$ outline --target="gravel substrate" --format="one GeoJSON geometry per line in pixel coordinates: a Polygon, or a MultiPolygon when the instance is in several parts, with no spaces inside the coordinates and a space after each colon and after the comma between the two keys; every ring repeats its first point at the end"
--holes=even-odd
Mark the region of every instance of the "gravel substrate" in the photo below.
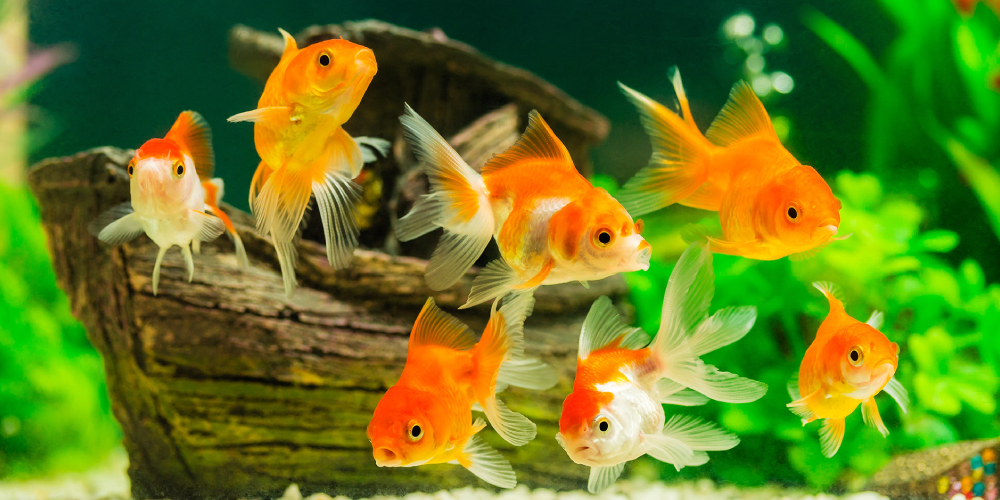
{"type": "MultiPolygon", "coordinates": [[[[402,497],[376,496],[370,500],[589,500],[595,499],[608,500],[825,500],[884,500],[883,496],[870,492],[856,493],[844,496],[810,493],[806,491],[785,489],[778,487],[740,488],[729,486],[718,487],[709,480],[666,484],[641,480],[619,481],[613,488],[598,495],[591,495],[584,491],[559,492],[543,489],[532,490],[523,486],[497,493],[472,487],[429,493],[413,493],[402,497]]],[[[0,482],[0,500],[130,500],[128,479],[126,474],[127,458],[123,451],[114,455],[103,465],[85,473],[66,475],[48,479],[19,482],[0,482]]],[[[297,486],[292,484],[279,500],[353,500],[344,496],[333,497],[320,493],[303,498],[297,486]]]]}

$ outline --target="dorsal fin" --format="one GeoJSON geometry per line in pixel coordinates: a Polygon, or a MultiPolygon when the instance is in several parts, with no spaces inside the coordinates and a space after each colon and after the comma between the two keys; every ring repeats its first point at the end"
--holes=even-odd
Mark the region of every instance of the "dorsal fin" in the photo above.
{"type": "Polygon", "coordinates": [[[293,36],[283,29],[278,27],[278,30],[284,39],[285,45],[282,55],[282,60],[291,52],[296,52],[298,49],[297,44],[293,36]]]}
{"type": "Polygon", "coordinates": [[[516,143],[505,152],[495,156],[488,161],[481,170],[483,174],[498,170],[521,161],[545,159],[564,163],[568,168],[575,169],[567,149],[536,110],[532,110],[529,114],[529,122],[525,131],[516,143]]]}
{"type": "Polygon", "coordinates": [[[667,72],[676,94],[680,110],[680,114],[683,119],[687,123],[697,131],[697,126],[692,117],[688,99],[682,83],[680,72],[678,66],[674,66],[667,72]]]}
{"type": "Polygon", "coordinates": [[[767,134],[776,137],[773,126],[766,110],[750,86],[745,81],[740,81],[733,86],[727,103],[708,129],[706,136],[712,143],[718,146],[727,146],[742,139],[759,134],[767,134]]]}
{"type": "Polygon", "coordinates": [[[212,133],[207,121],[197,112],[188,110],[182,112],[164,138],[177,143],[183,152],[191,156],[194,162],[199,178],[203,181],[211,180],[214,170],[214,153],[212,147],[212,133]]]}
{"type": "Polygon", "coordinates": [[[649,336],[639,328],[632,328],[625,324],[607,296],[601,296],[592,306],[584,322],[581,334],[578,355],[579,359],[585,359],[593,352],[605,347],[614,345],[621,348],[634,350],[644,348],[649,342],[649,336]]]}
{"type": "Polygon", "coordinates": [[[410,337],[409,344],[410,349],[421,346],[434,345],[459,350],[469,350],[476,344],[477,339],[473,331],[458,319],[446,313],[436,306],[433,298],[428,298],[423,308],[415,321],[410,337]]]}

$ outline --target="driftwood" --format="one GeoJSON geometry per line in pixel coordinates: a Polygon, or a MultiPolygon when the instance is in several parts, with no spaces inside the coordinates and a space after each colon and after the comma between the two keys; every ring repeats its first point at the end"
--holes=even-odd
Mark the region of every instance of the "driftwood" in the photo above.
{"type": "MultiPolygon", "coordinates": [[[[150,278],[157,247],[144,236],[121,248],[108,248],[86,231],[87,224],[102,211],[128,197],[127,151],[104,148],[65,158],[45,161],[33,168],[28,179],[39,201],[59,282],[104,360],[114,414],[122,426],[134,497],[276,496],[293,481],[306,490],[352,494],[393,493],[470,485],[487,486],[461,467],[448,465],[398,469],[377,469],[364,431],[377,402],[402,371],[410,327],[427,296],[480,332],[485,325],[487,307],[456,311],[467,295],[475,269],[450,289],[434,293],[423,284],[424,260],[359,250],[351,267],[337,272],[328,267],[322,246],[305,240],[299,244],[301,288],[291,300],[286,300],[269,244],[250,228],[247,214],[236,211],[234,217],[251,259],[252,270],[237,270],[232,245],[223,238],[202,246],[193,283],[188,284],[181,254],[175,249],[165,258],[158,296],[153,297],[150,278]]],[[[537,422],[540,436],[524,447],[512,448],[487,429],[484,437],[511,461],[521,483],[560,489],[582,487],[588,470],[571,462],[554,440],[561,401],[571,387],[577,336],[589,303],[601,295],[622,296],[626,286],[618,276],[594,283],[589,290],[576,283],[539,289],[537,311],[527,322],[527,352],[556,366],[561,375],[559,386],[543,393],[513,389],[503,396],[509,406],[537,422]]]]}
{"type": "MultiPolygon", "coordinates": [[[[108,147],[41,162],[30,170],[29,182],[39,202],[58,279],[92,342],[103,355],[113,411],[123,430],[135,498],[276,497],[293,481],[304,490],[351,494],[393,493],[485,484],[457,465],[377,469],[364,430],[379,399],[402,371],[411,324],[428,296],[478,331],[488,319],[487,305],[460,312],[477,268],[447,290],[433,292],[424,285],[425,260],[438,236],[434,233],[401,247],[391,236],[392,223],[427,188],[402,140],[398,117],[406,100],[433,123],[475,168],[516,140],[531,107],[541,110],[585,170],[588,148],[607,133],[607,121],[531,74],[485,59],[470,48],[435,34],[416,33],[373,21],[309,29],[298,38],[302,45],[339,34],[374,48],[380,71],[346,130],[352,134],[393,139],[393,154],[367,167],[360,179],[366,189],[361,208],[362,246],[382,251],[358,250],[350,267],[336,272],[328,266],[316,217],[304,228],[296,271],[301,286],[291,301],[285,299],[272,246],[255,232],[249,215],[227,207],[245,243],[253,268],[238,270],[232,246],[224,237],[202,246],[193,283],[188,283],[179,250],[169,252],[163,264],[158,296],[152,296],[151,273],[157,247],[145,236],[119,248],[109,248],[87,232],[87,224],[104,210],[129,198],[125,166],[132,152],[108,147]]],[[[620,298],[627,288],[619,276],[593,283],[589,290],[577,284],[541,288],[537,293],[536,313],[527,321],[527,352],[554,365],[562,375],[558,386],[543,393],[512,388],[503,399],[538,424],[539,438],[523,447],[513,449],[489,429],[483,436],[511,461],[521,483],[560,489],[582,487],[588,469],[572,464],[554,440],[562,398],[570,391],[579,329],[590,303],[602,294],[620,298]]],[[[238,27],[230,33],[230,58],[236,68],[263,80],[278,59],[279,38],[238,27]]]]}
{"type": "MultiPolygon", "coordinates": [[[[469,46],[449,39],[439,30],[419,32],[372,20],[307,28],[296,37],[299,47],[331,38],[341,37],[371,48],[375,54],[379,69],[359,107],[344,127],[350,134],[385,138],[393,141],[393,155],[365,168],[366,204],[360,209],[371,216],[362,220],[361,242],[364,246],[428,258],[436,243],[437,235],[430,235],[398,246],[391,233],[393,219],[406,213],[417,196],[426,192],[425,179],[409,172],[411,165],[398,118],[407,102],[445,137],[453,136],[481,117],[507,105],[516,122],[503,125],[498,132],[513,133],[510,144],[525,127],[528,113],[534,108],[540,112],[566,146],[579,170],[587,176],[591,171],[589,149],[604,139],[609,129],[608,121],[597,112],[584,106],[553,86],[527,71],[486,58],[469,46]]],[[[229,33],[229,58],[232,68],[260,81],[266,79],[280,58],[284,43],[275,28],[262,32],[236,25],[229,33]]],[[[323,242],[319,218],[312,218],[303,231],[303,238],[323,242]]],[[[467,157],[473,167],[480,166],[500,148],[476,152],[467,157]]]]}
{"type": "Polygon", "coordinates": [[[987,448],[993,449],[995,454],[1000,452],[1000,439],[988,439],[954,443],[898,456],[877,473],[867,485],[866,489],[872,490],[894,499],[923,499],[946,498],[950,496],[939,493],[938,483],[942,476],[950,478],[949,484],[963,477],[962,464],[965,464],[965,476],[969,475],[969,461],[972,456],[980,454],[987,448]]]}

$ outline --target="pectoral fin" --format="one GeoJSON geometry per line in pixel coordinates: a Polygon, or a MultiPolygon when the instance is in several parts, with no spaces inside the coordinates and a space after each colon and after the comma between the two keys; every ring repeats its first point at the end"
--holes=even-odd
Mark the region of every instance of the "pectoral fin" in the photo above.
{"type": "Polygon", "coordinates": [[[889,431],[884,424],[881,417],[876,403],[874,397],[872,397],[862,403],[862,414],[864,422],[868,425],[878,430],[884,437],[888,435],[889,431]]]}
{"type": "Polygon", "coordinates": [[[466,468],[479,478],[491,484],[504,488],[513,488],[516,484],[516,476],[509,463],[499,452],[485,443],[478,435],[474,435],[467,442],[458,460],[459,464],[466,468]]]}
{"type": "Polygon", "coordinates": [[[588,484],[588,491],[592,494],[596,494],[606,489],[615,483],[617,479],[621,474],[625,464],[624,462],[610,466],[592,467],[590,473],[588,484]]]}
{"type": "Polygon", "coordinates": [[[276,119],[280,119],[291,120],[291,108],[284,106],[270,106],[256,109],[236,114],[227,119],[228,122],[257,122],[268,121],[276,119]]]}
{"type": "Polygon", "coordinates": [[[811,409],[818,403],[822,397],[821,391],[818,388],[817,390],[803,398],[793,401],[786,405],[791,411],[801,418],[804,425],[818,418],[814,411],[811,409]]]}

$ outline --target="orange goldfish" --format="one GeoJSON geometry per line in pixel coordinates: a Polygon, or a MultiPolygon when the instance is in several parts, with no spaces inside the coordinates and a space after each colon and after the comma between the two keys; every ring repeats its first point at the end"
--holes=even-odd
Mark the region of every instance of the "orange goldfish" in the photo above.
{"type": "Polygon", "coordinates": [[[548,389],[557,383],[557,375],[551,367],[537,360],[523,358],[523,321],[532,311],[534,300],[530,295],[520,294],[511,298],[497,311],[495,302],[488,324],[478,344],[473,332],[458,320],[436,307],[433,299],[428,299],[414,324],[409,341],[407,361],[399,381],[388,390],[377,406],[367,431],[377,465],[381,467],[406,467],[427,464],[458,463],[483,480],[501,487],[512,488],[517,481],[508,461],[476,435],[486,426],[482,419],[472,422],[471,409],[482,411],[501,437],[515,446],[524,445],[535,437],[537,427],[524,416],[508,409],[495,394],[508,385],[539,390],[548,389]]]}
{"type": "Polygon", "coordinates": [[[541,285],[602,279],[615,273],[648,269],[652,248],[641,235],[642,221],[634,222],[622,206],[604,190],[593,186],[577,171],[567,150],[536,111],[530,112],[528,128],[515,145],[488,161],[480,174],[471,168],[431,126],[408,106],[402,118],[406,137],[427,169],[432,188],[396,226],[396,236],[403,241],[411,240],[439,227],[444,228],[444,234],[427,267],[426,280],[430,288],[438,290],[451,286],[470,268],[492,238],[496,238],[502,258],[491,262],[474,282],[466,307],[489,301],[513,291],[530,291],[541,285]]]}
{"type": "Polygon", "coordinates": [[[145,232],[160,248],[154,267],[152,285],[154,296],[157,292],[161,264],[167,250],[174,245],[181,247],[189,273],[189,282],[193,279],[194,268],[191,246],[198,252],[201,241],[210,241],[227,231],[236,246],[238,264],[242,267],[249,266],[243,244],[230,219],[219,207],[223,191],[222,179],[212,177],[214,162],[210,128],[202,116],[194,111],[183,111],[163,139],[150,139],[139,148],[127,166],[130,183],[131,200],[107,211],[91,224],[91,229],[102,241],[114,245],[125,243],[145,232]],[[206,211],[219,217],[208,216],[206,211]]]}
{"type": "Polygon", "coordinates": [[[740,442],[737,437],[711,424],[692,417],[676,415],[667,420],[662,404],[672,404],[688,406],[704,404],[708,398],[732,403],[751,402],[763,396],[767,387],[763,383],[725,372],[703,362],[700,356],[737,341],[749,331],[757,317],[755,307],[725,308],[708,317],[708,307],[715,290],[711,255],[702,244],[692,244],[682,255],[670,277],[665,295],[660,329],[652,343],[641,329],[627,327],[607,297],[600,298],[592,307],[584,323],[579,344],[577,371],[572,393],[564,400],[557,440],[574,462],[592,467],[587,489],[594,494],[612,485],[623,470],[625,463],[646,454],[677,467],[702,465],[708,461],[707,451],[729,450],[740,442]]]}
{"type": "Polygon", "coordinates": [[[291,297],[296,285],[295,272],[296,254],[293,243],[312,193],[316,198],[325,234],[328,262],[337,269],[347,266],[358,243],[358,231],[354,214],[361,187],[354,182],[364,165],[377,157],[362,144],[386,154],[388,141],[363,137],[353,138],[341,127],[355,111],[378,69],[371,49],[341,39],[322,41],[301,49],[287,32],[280,30],[286,45],[279,63],[268,78],[257,109],[231,116],[229,122],[253,121],[255,145],[261,160],[252,180],[249,199],[259,232],[270,235],[278,257],[287,296],[291,297]]]}
{"type": "Polygon", "coordinates": [[[653,153],[648,165],[626,183],[619,195],[622,204],[634,215],[641,215],[675,203],[719,213],[723,238],[707,237],[711,251],[762,260],[772,260],[791,255],[803,258],[829,242],[839,229],[841,204],[833,195],[829,186],[812,167],[800,164],[780,143],[765,109],[748,84],[740,82],[733,87],[728,101],[704,136],[692,118],[679,73],[674,67],[672,80],[680,105],[680,116],[646,96],[619,83],[625,94],[639,109],[643,124],[652,141],[653,153]]]}
{"type": "Polygon", "coordinates": [[[883,321],[882,313],[874,312],[867,322],[863,323],[847,315],[841,301],[836,298],[834,286],[829,283],[813,283],[829,300],[830,312],[818,330],[816,337],[804,355],[798,376],[789,383],[788,389],[793,401],[786,406],[802,419],[803,425],[818,419],[824,419],[819,435],[824,456],[832,457],[842,444],[845,430],[845,419],[861,404],[863,420],[887,437],[888,431],[881,418],[874,396],[881,391],[888,393],[905,413],[909,404],[908,392],[893,376],[897,368],[899,347],[879,331],[883,321]]]}

